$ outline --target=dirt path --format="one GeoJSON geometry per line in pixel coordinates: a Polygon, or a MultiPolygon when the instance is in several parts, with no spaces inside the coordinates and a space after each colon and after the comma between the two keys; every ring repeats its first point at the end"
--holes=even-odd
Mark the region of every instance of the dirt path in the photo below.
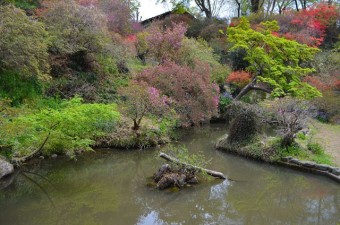
{"type": "Polygon", "coordinates": [[[340,125],[333,125],[321,123],[317,121],[314,121],[313,123],[315,132],[314,137],[315,137],[315,141],[321,144],[325,148],[325,152],[332,156],[333,158],[334,163],[338,166],[340,166],[340,125]]]}

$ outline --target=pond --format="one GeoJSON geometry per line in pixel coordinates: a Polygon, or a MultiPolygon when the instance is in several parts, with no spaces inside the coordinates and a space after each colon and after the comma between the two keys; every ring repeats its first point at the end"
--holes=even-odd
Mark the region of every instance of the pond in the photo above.
{"type": "Polygon", "coordinates": [[[335,225],[340,223],[340,189],[338,184],[325,177],[309,174],[246,159],[219,151],[214,149],[215,141],[227,131],[222,124],[214,124],[199,129],[184,132],[179,143],[186,145],[191,152],[202,151],[207,159],[211,159],[208,168],[222,172],[235,181],[210,180],[180,191],[160,191],[147,185],[152,175],[165,160],[157,158],[158,149],[150,149],[134,151],[120,150],[102,150],[78,157],[77,162],[66,159],[44,160],[38,160],[15,176],[15,180],[0,192],[0,225],[47,225],[51,224],[70,225],[77,224],[81,225],[94,224],[126,225],[133,224],[143,225],[166,224],[249,224],[253,225],[276,224],[296,224],[335,225]]]}

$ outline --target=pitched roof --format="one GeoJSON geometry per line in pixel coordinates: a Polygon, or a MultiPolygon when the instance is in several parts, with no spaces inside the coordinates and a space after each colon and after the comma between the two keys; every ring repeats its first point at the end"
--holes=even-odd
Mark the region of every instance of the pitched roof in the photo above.
{"type": "MultiPolygon", "coordinates": [[[[157,20],[161,20],[166,18],[167,17],[168,17],[173,14],[179,14],[172,11],[168,11],[166,12],[161,14],[150,18],[142,21],[140,23],[144,26],[151,23],[152,22],[157,20]]],[[[193,18],[195,17],[193,16],[189,13],[188,12],[185,12],[181,14],[189,15],[193,18]]]]}

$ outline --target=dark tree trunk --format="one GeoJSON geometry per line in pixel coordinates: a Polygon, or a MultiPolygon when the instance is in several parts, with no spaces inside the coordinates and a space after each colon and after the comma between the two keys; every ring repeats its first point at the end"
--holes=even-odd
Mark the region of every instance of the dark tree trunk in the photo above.
{"type": "Polygon", "coordinates": [[[138,121],[135,119],[133,119],[134,124],[133,129],[134,130],[139,130],[140,127],[138,121]]]}
{"type": "Polygon", "coordinates": [[[249,92],[249,91],[254,90],[262,91],[267,93],[271,93],[273,91],[269,89],[267,89],[267,88],[256,85],[257,81],[257,79],[255,76],[250,83],[246,85],[234,99],[235,100],[239,100],[249,92]]]}
{"type": "Polygon", "coordinates": [[[302,9],[306,9],[307,5],[307,1],[305,0],[301,0],[300,3],[301,1],[301,5],[302,9]]]}
{"type": "Polygon", "coordinates": [[[259,10],[260,4],[260,0],[251,0],[251,12],[253,13],[257,13],[259,10]]]}
{"type": "Polygon", "coordinates": [[[212,19],[212,11],[211,4],[210,0],[195,0],[196,5],[198,6],[201,11],[205,13],[205,14],[208,19],[212,19]]]}
{"type": "Polygon", "coordinates": [[[237,17],[239,18],[241,14],[241,3],[240,2],[236,0],[237,8],[237,17]]]}
{"type": "Polygon", "coordinates": [[[281,145],[283,147],[287,147],[291,146],[294,142],[294,134],[292,133],[289,133],[285,134],[282,140],[281,145]]]}
{"type": "Polygon", "coordinates": [[[297,12],[298,10],[299,12],[299,9],[297,0],[294,0],[297,12]]]}

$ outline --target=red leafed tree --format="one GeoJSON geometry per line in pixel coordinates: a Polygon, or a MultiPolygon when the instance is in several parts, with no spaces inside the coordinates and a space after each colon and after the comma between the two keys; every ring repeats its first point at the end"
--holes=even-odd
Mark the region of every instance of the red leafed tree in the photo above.
{"type": "Polygon", "coordinates": [[[178,65],[166,59],[163,64],[150,69],[145,70],[137,76],[137,80],[145,82],[161,91],[165,95],[172,99],[172,106],[180,117],[180,121],[182,126],[198,125],[202,121],[208,120],[213,116],[217,114],[218,100],[218,95],[219,91],[218,86],[210,81],[210,70],[209,66],[199,62],[197,62],[195,69],[185,66],[178,65]]]}
{"type": "Polygon", "coordinates": [[[232,72],[228,77],[227,76],[226,83],[233,84],[239,87],[239,88],[243,88],[245,86],[250,82],[251,78],[251,74],[248,72],[244,71],[240,70],[242,71],[236,71],[232,72]]]}
{"type": "Polygon", "coordinates": [[[292,10],[287,12],[282,16],[278,18],[279,24],[281,28],[280,30],[280,34],[290,40],[295,40],[301,43],[316,47],[320,46],[323,42],[326,35],[326,31],[327,27],[335,23],[339,15],[338,10],[336,6],[322,3],[318,3],[297,12],[292,10]]]}

